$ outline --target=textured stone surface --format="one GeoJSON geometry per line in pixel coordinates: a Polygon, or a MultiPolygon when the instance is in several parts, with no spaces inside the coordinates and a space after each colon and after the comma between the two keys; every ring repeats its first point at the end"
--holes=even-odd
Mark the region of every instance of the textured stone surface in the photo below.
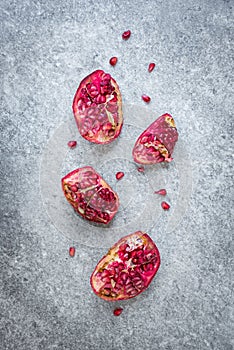
{"type": "MultiPolygon", "coordinates": [[[[3,1],[1,3],[1,53],[1,197],[0,294],[0,350],[89,349],[135,349],[186,350],[199,349],[232,350],[234,346],[233,277],[233,170],[232,153],[233,121],[231,96],[233,89],[233,1],[190,1],[99,1],[3,1]],[[39,178],[41,158],[49,138],[54,134],[56,127],[67,119],[72,119],[71,102],[79,81],[97,67],[112,71],[120,86],[125,104],[133,103],[142,107],[141,93],[149,94],[153,100],[147,108],[154,111],[156,116],[168,112],[175,116],[181,140],[186,141],[186,150],[191,161],[193,189],[187,212],[173,230],[157,230],[157,223],[150,234],[155,235],[162,258],[162,264],[157,276],[148,290],[136,299],[116,304],[108,303],[98,299],[91,291],[89,277],[96,263],[107,250],[103,247],[91,247],[75,242],[61,234],[47,215],[41,194],[39,178]],[[122,41],[121,33],[130,28],[133,34],[127,43],[122,41]],[[120,58],[115,68],[109,68],[109,58],[115,55],[120,58]],[[113,309],[120,305],[125,309],[120,317],[113,317],[113,309]],[[148,75],[147,68],[149,61],[156,61],[155,71],[148,75]],[[76,245],[76,254],[73,259],[68,256],[69,245],[76,245]]],[[[147,118],[146,125],[153,120],[147,118]]]]}

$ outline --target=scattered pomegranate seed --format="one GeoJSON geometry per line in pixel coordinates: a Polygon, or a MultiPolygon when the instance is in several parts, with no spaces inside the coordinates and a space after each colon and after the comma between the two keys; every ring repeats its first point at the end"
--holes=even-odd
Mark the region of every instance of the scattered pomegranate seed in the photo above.
{"type": "Polygon", "coordinates": [[[138,170],[140,172],[144,172],[145,168],[144,170],[144,167],[138,167],[137,171],[138,170]]]}
{"type": "Polygon", "coordinates": [[[69,255],[72,257],[74,257],[75,253],[75,247],[70,247],[69,250],[69,255]]]}
{"type": "Polygon", "coordinates": [[[129,30],[125,31],[122,35],[122,39],[124,40],[128,40],[131,35],[131,32],[132,31],[129,30]]]}
{"type": "Polygon", "coordinates": [[[165,196],[167,193],[166,189],[161,189],[159,190],[154,192],[155,194],[159,194],[160,195],[165,196]]]}
{"type": "Polygon", "coordinates": [[[111,57],[109,61],[110,65],[115,66],[118,60],[118,58],[116,57],[111,57]]]}
{"type": "Polygon", "coordinates": [[[122,172],[117,172],[116,175],[116,179],[119,180],[124,177],[124,173],[122,172]]]}
{"type": "Polygon", "coordinates": [[[74,148],[75,148],[77,144],[77,142],[75,141],[69,141],[67,145],[69,146],[67,147],[74,148]]]}
{"type": "Polygon", "coordinates": [[[142,96],[142,100],[147,103],[149,103],[151,100],[152,99],[148,96],[144,94],[142,96]]]}
{"type": "Polygon", "coordinates": [[[165,210],[169,210],[170,206],[167,202],[163,201],[161,204],[161,207],[165,210]]]}
{"type": "Polygon", "coordinates": [[[155,63],[150,63],[148,67],[148,71],[151,72],[153,71],[155,67],[155,63]]]}
{"type": "Polygon", "coordinates": [[[113,312],[114,315],[117,316],[118,316],[122,313],[123,309],[121,308],[116,308],[113,312]]]}

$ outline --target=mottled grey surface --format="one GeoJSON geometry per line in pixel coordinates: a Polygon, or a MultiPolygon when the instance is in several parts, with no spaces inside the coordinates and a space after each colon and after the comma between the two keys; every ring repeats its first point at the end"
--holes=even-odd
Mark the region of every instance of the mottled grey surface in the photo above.
{"type": "MultiPolygon", "coordinates": [[[[2,0],[0,13],[1,21],[1,210],[1,258],[0,350],[68,349],[81,350],[89,349],[182,350],[199,349],[232,350],[234,346],[233,277],[233,165],[232,161],[233,115],[232,111],[233,43],[233,1],[204,0],[140,1],[67,1],[37,0],[7,1],[2,0]],[[157,230],[157,223],[150,234],[155,235],[162,259],[161,267],[157,276],[145,293],[133,300],[114,304],[102,301],[93,294],[89,284],[89,277],[96,263],[105,252],[105,248],[93,247],[73,241],[60,233],[48,216],[42,197],[39,179],[41,159],[46,146],[59,124],[72,118],[71,105],[74,92],[82,78],[96,68],[112,71],[120,86],[125,104],[133,103],[143,106],[140,96],[145,92],[153,98],[150,106],[145,106],[157,116],[167,111],[175,117],[181,138],[186,144],[185,151],[191,160],[192,174],[192,192],[187,211],[173,230],[157,230]],[[120,317],[114,317],[112,311],[116,305],[124,306],[124,311],[120,317]],[[107,62],[113,54],[119,57],[118,65],[113,69],[107,62]],[[133,30],[129,41],[123,42],[120,34],[127,29],[133,30]],[[149,75],[146,67],[150,61],[156,61],[156,70],[149,75]],[[72,260],[68,254],[68,247],[74,244],[78,251],[72,260]]],[[[125,122],[134,122],[134,116],[125,122]]]]}

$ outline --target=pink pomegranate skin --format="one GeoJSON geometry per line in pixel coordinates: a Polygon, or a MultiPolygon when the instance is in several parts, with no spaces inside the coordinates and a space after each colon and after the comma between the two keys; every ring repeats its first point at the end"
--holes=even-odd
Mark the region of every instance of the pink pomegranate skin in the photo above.
{"type": "Polygon", "coordinates": [[[85,167],[74,170],[61,179],[62,187],[65,197],[79,215],[88,220],[99,223],[108,224],[113,218],[117,212],[119,207],[119,201],[118,196],[97,172],[90,166],[85,166],[85,167]]]}
{"type": "Polygon", "coordinates": [[[172,155],[175,145],[178,139],[178,133],[175,124],[174,120],[171,115],[166,113],[153,122],[144,132],[140,135],[135,144],[132,152],[133,158],[136,163],[143,164],[153,164],[163,162],[168,162],[172,161],[171,155],[172,155]]]}
{"type": "Polygon", "coordinates": [[[109,301],[124,300],[135,297],[144,291],[149,285],[159,269],[160,263],[160,256],[159,251],[152,239],[145,233],[138,231],[120,239],[116,244],[111,247],[106,255],[100,260],[91,276],[90,281],[94,293],[104,300],[109,301]]]}
{"type": "Polygon", "coordinates": [[[82,80],[76,92],[73,102],[73,113],[80,133],[82,137],[91,142],[99,144],[106,144],[115,140],[120,134],[123,122],[122,111],[122,100],[120,91],[118,85],[111,75],[106,73],[102,70],[97,70],[92,73],[82,80]]]}

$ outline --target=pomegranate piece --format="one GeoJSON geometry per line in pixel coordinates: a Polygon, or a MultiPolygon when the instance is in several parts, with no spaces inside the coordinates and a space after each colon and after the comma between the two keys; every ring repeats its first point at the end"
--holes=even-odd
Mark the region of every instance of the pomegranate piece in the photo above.
{"type": "Polygon", "coordinates": [[[163,195],[161,196],[166,196],[167,192],[166,189],[160,189],[160,190],[153,192],[156,194],[163,195]]]}
{"type": "Polygon", "coordinates": [[[124,177],[124,173],[122,172],[117,172],[116,175],[116,179],[119,180],[124,177]]]}
{"type": "Polygon", "coordinates": [[[69,255],[72,257],[76,256],[75,255],[75,247],[70,247],[69,250],[69,255]]]}
{"type": "Polygon", "coordinates": [[[155,121],[140,135],[135,144],[132,153],[135,162],[141,164],[153,164],[163,162],[165,161],[168,162],[172,161],[171,155],[172,155],[175,145],[178,139],[178,133],[175,124],[174,120],[170,114],[164,114],[155,121]]]}
{"type": "Polygon", "coordinates": [[[97,70],[92,73],[82,80],[76,92],[73,102],[73,111],[78,128],[79,131],[82,137],[91,142],[99,144],[106,144],[111,142],[119,136],[123,124],[122,109],[122,100],[119,88],[115,80],[110,76],[112,75],[106,73],[102,70],[97,70]]]}
{"type": "Polygon", "coordinates": [[[165,210],[169,210],[170,209],[170,205],[166,202],[164,200],[161,204],[161,207],[165,210]]]}
{"type": "Polygon", "coordinates": [[[99,223],[108,224],[113,218],[118,210],[119,204],[118,196],[97,172],[91,166],[85,166],[85,167],[76,169],[68,174],[61,180],[62,184],[62,188],[65,196],[68,201],[73,207],[77,213],[87,220],[99,223]]]}
{"type": "Polygon", "coordinates": [[[148,103],[152,100],[151,99],[148,95],[143,94],[142,96],[142,100],[147,103],[148,103]]]}
{"type": "Polygon", "coordinates": [[[129,30],[125,31],[122,35],[122,39],[124,40],[128,40],[129,39],[131,35],[131,31],[129,30]]]}
{"type": "Polygon", "coordinates": [[[160,265],[160,254],[154,242],[145,232],[138,231],[120,239],[115,245],[111,247],[106,255],[100,260],[91,276],[90,282],[94,292],[96,294],[101,298],[108,301],[113,301],[133,298],[145,290],[149,285],[156,273],[160,265]]]}
{"type": "Polygon", "coordinates": [[[113,312],[114,315],[117,316],[118,316],[122,313],[123,309],[121,308],[116,308],[113,312]]]}
{"type": "Polygon", "coordinates": [[[67,145],[68,145],[69,148],[75,148],[77,146],[77,142],[75,141],[69,141],[67,145]]]}
{"type": "Polygon", "coordinates": [[[148,71],[151,72],[153,71],[155,67],[155,63],[150,63],[148,67],[148,71]]]}
{"type": "Polygon", "coordinates": [[[109,61],[110,65],[115,66],[117,64],[118,58],[116,57],[112,57],[109,61]]]}

